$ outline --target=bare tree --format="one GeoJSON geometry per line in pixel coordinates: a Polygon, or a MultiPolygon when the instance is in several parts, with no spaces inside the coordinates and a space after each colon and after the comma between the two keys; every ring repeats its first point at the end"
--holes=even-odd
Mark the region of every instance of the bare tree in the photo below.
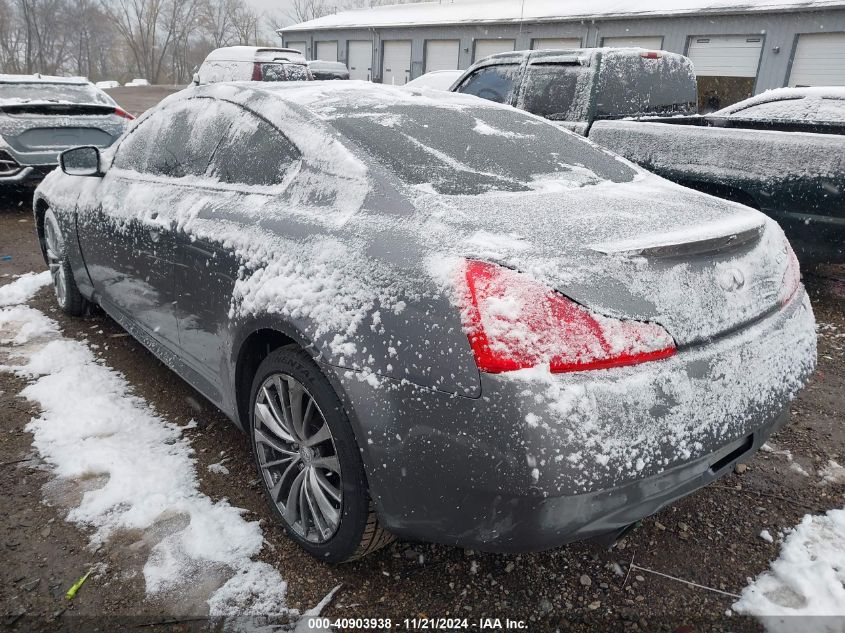
{"type": "Polygon", "coordinates": [[[263,14],[258,13],[252,9],[242,0],[234,0],[231,7],[232,11],[230,18],[236,34],[237,43],[243,45],[257,45],[259,38],[259,25],[265,18],[263,14]]]}
{"type": "Polygon", "coordinates": [[[329,0],[293,0],[290,8],[287,13],[287,17],[295,23],[304,22],[331,14],[338,10],[338,4],[329,0]]]}

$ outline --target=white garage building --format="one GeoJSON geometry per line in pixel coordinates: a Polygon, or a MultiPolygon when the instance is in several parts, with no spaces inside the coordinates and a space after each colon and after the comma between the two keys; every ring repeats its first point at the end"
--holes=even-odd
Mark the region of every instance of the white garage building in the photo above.
{"type": "Polygon", "coordinates": [[[580,3],[573,0],[445,0],[434,2],[394,5],[347,11],[279,29],[284,45],[302,50],[308,58],[346,62],[352,78],[400,85],[430,70],[467,68],[472,62],[494,53],[511,50],[605,46],[637,46],[686,54],[694,61],[702,105],[723,106],[772,87],[818,85],[845,85],[845,0],[642,0],[638,3],[604,0],[580,3]]]}

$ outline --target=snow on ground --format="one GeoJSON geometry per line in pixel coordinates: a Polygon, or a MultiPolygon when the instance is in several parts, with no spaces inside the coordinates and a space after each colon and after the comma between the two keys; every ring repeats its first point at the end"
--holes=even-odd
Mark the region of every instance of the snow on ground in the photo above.
{"type": "Polygon", "coordinates": [[[798,526],[793,529],[783,541],[779,558],[772,563],[770,569],[759,576],[746,587],[733,607],[736,612],[757,617],[769,633],[790,633],[799,629],[804,633],[842,633],[842,619],[810,616],[845,616],[845,509],[834,509],[823,515],[806,515],[798,526]]]}
{"type": "Polygon", "coordinates": [[[36,293],[41,288],[47,285],[51,282],[51,277],[49,272],[45,271],[40,273],[27,273],[19,277],[13,282],[0,287],[0,307],[15,305],[24,303],[36,293]]]}
{"type": "Polygon", "coordinates": [[[60,336],[57,324],[39,311],[17,303],[27,301],[49,280],[49,276],[28,274],[0,289],[0,312],[0,371],[13,372],[32,381],[20,394],[41,407],[41,413],[26,426],[33,435],[33,445],[58,478],[71,481],[96,478],[105,481],[100,488],[86,491],[77,506],[70,509],[66,519],[90,529],[91,549],[128,530],[161,530],[163,525],[176,525],[152,548],[143,570],[148,595],[179,590],[209,575],[228,578],[207,600],[210,615],[279,614],[296,617],[300,614],[286,606],[286,584],[277,570],[266,563],[253,560],[262,548],[263,536],[258,522],[243,520],[243,511],[224,500],[214,501],[199,491],[194,453],[181,428],[156,414],[144,400],[133,394],[123,375],[99,362],[86,344],[60,336]]]}

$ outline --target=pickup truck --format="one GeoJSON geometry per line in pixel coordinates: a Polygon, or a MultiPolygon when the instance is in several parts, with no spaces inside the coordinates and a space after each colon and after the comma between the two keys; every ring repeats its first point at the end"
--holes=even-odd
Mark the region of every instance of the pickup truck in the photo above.
{"type": "Polygon", "coordinates": [[[470,67],[453,85],[452,90],[512,105],[553,121],[670,180],[698,190],[756,208],[780,222],[803,264],[845,263],[845,124],[838,122],[752,118],[724,114],[697,116],[697,87],[692,61],[679,54],[634,48],[582,49],[508,52],[487,57],[470,67]]]}

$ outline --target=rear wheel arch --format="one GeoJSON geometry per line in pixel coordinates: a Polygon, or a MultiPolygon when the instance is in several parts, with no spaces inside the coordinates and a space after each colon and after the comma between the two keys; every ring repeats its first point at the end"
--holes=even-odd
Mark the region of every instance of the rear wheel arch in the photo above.
{"type": "Polygon", "coordinates": [[[45,244],[45,238],[44,221],[45,215],[49,207],[48,203],[42,198],[37,198],[34,203],[34,210],[37,235],[45,263],[47,263],[47,260],[45,244]]]}

